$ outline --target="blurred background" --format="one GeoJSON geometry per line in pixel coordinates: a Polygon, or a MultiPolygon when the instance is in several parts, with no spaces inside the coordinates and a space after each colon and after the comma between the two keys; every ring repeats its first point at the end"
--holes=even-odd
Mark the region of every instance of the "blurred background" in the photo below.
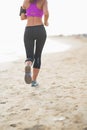
{"type": "MultiPolygon", "coordinates": [[[[59,35],[66,35],[83,34],[87,34],[87,0],[54,0],[48,0],[48,6],[50,15],[49,20],[49,26],[47,27],[46,28],[48,35],[48,36],[59,35]]],[[[23,41],[23,37],[24,31],[26,24],[26,19],[25,21],[21,21],[19,15],[20,6],[21,6],[23,2],[22,0],[14,1],[11,0],[7,1],[1,1],[1,5],[0,10],[1,14],[0,15],[1,19],[0,20],[0,61],[8,60],[13,59],[18,57],[18,53],[20,55],[25,53],[23,41]],[[11,56],[13,57],[10,57],[11,56]]]]}

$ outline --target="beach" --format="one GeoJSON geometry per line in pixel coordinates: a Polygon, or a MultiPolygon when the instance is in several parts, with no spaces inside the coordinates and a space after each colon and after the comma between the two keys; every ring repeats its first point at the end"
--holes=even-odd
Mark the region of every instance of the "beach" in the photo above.
{"type": "Polygon", "coordinates": [[[21,59],[10,62],[2,63],[0,63],[0,130],[87,130],[87,38],[79,36],[69,36],[71,37],[65,36],[59,36],[55,37],[51,37],[54,42],[59,41],[64,44],[68,43],[67,44],[71,45],[71,48],[65,51],[45,54],[42,55],[42,64],[40,72],[37,80],[40,86],[36,87],[31,87],[31,85],[26,84],[24,80],[24,72],[25,62],[24,64],[25,57],[22,57],[21,59]]]}

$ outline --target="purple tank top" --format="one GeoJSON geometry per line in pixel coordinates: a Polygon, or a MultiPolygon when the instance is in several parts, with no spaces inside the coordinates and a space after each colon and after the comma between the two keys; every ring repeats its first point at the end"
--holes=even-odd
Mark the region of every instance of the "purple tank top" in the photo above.
{"type": "Polygon", "coordinates": [[[31,3],[29,7],[29,8],[26,9],[26,16],[31,16],[42,17],[43,15],[43,10],[39,9],[36,4],[36,1],[36,0],[35,1],[35,2],[31,3]]]}

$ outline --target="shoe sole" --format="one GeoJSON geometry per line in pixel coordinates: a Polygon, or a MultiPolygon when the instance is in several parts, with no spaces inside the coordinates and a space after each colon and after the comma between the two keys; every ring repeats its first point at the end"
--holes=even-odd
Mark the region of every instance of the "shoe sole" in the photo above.
{"type": "Polygon", "coordinates": [[[37,84],[35,85],[31,85],[31,87],[37,87],[39,85],[37,84]]]}
{"type": "Polygon", "coordinates": [[[29,66],[25,66],[25,77],[24,78],[26,83],[29,84],[32,82],[31,73],[31,67],[29,66]]]}

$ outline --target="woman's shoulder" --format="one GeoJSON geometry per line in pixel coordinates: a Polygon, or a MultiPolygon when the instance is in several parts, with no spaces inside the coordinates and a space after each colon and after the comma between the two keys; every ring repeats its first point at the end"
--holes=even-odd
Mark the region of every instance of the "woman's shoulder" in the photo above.
{"type": "Polygon", "coordinates": [[[44,5],[47,5],[48,4],[48,0],[43,0],[44,5]]]}
{"type": "Polygon", "coordinates": [[[37,0],[37,4],[38,3],[42,5],[44,5],[44,3],[48,0],[37,0]]]}
{"type": "Polygon", "coordinates": [[[27,8],[30,2],[30,0],[24,0],[23,5],[24,8],[27,8]]]}
{"type": "Polygon", "coordinates": [[[48,0],[43,0],[44,2],[48,2],[48,0]]]}

